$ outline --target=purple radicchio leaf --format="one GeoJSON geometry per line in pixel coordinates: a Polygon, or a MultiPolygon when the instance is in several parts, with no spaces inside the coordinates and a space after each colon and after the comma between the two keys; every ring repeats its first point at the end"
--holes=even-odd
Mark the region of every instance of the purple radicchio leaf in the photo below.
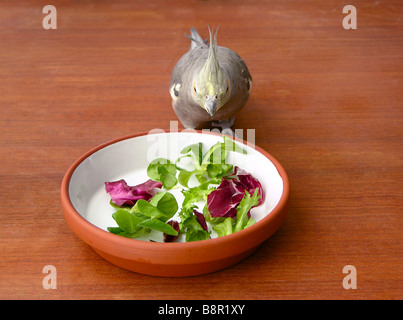
{"type": "Polygon", "coordinates": [[[175,229],[178,233],[178,235],[177,236],[169,235],[165,233],[164,234],[164,242],[174,242],[178,238],[180,229],[179,224],[178,222],[174,220],[171,220],[166,223],[168,224],[175,229]]]}
{"type": "Polygon", "coordinates": [[[193,212],[195,215],[197,219],[197,220],[205,231],[209,231],[208,230],[207,224],[205,218],[203,214],[195,210],[193,212]]]}
{"type": "Polygon", "coordinates": [[[155,188],[162,188],[162,183],[151,180],[151,179],[141,184],[134,186],[129,186],[124,179],[120,180],[111,182],[105,182],[105,187],[106,191],[111,197],[113,202],[119,207],[125,205],[133,206],[139,199],[143,199],[147,201],[152,198],[151,191],[155,188]]]}
{"type": "Polygon", "coordinates": [[[239,203],[243,197],[245,189],[241,185],[237,186],[234,179],[229,180],[229,179],[222,178],[221,183],[217,189],[210,193],[207,198],[207,207],[212,217],[227,217],[236,218],[236,208],[239,203]]]}
{"type": "Polygon", "coordinates": [[[234,169],[234,173],[238,178],[238,179],[246,189],[251,195],[254,194],[256,188],[259,188],[258,195],[259,196],[261,196],[259,200],[259,205],[263,204],[264,200],[264,196],[263,189],[260,182],[249,173],[242,169],[237,166],[236,165],[234,169]]]}
{"type": "MultiPolygon", "coordinates": [[[[258,206],[262,204],[264,200],[263,190],[260,182],[249,173],[242,169],[236,166],[233,173],[229,176],[222,178],[221,183],[217,188],[217,189],[210,193],[207,198],[207,207],[210,213],[211,217],[227,217],[236,218],[237,214],[236,210],[238,206],[245,194],[245,190],[252,194],[253,194],[256,188],[259,188],[258,195],[261,195],[258,206]]],[[[250,218],[250,213],[247,214],[250,218]]]]}

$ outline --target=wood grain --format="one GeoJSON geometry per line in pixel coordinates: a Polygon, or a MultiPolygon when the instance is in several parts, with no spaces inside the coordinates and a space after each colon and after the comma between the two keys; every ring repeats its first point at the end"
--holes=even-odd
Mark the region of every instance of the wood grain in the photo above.
{"type": "Polygon", "coordinates": [[[403,8],[399,1],[354,1],[358,14],[358,30],[344,30],[342,25],[344,1],[323,2],[315,0],[301,2],[276,1],[132,1],[53,1],[58,13],[58,30],[43,30],[42,1],[3,1],[0,13],[0,106],[1,110],[0,179],[0,249],[0,299],[403,299],[402,227],[403,189],[403,110],[402,106],[403,44],[403,8]],[[280,230],[246,260],[229,269],[203,276],[177,279],[149,277],[119,269],[102,259],[70,231],[62,216],[59,193],[62,177],[73,161],[91,148],[117,137],[158,128],[168,130],[170,121],[176,118],[171,106],[168,88],[171,69],[190,45],[184,35],[193,25],[206,37],[207,25],[220,27],[218,44],[234,49],[244,58],[253,77],[252,94],[247,106],[236,118],[235,128],[256,129],[256,143],[280,161],[288,173],[291,184],[291,205],[288,217],[280,230]],[[342,285],[344,265],[355,265],[358,277],[357,290],[345,290],[342,285]],[[57,269],[57,290],[45,290],[42,285],[44,265],[54,265],[57,269]]]}

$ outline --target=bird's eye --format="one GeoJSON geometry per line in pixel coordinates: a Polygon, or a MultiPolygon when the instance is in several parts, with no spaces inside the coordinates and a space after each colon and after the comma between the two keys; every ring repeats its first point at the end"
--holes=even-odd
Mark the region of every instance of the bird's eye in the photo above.
{"type": "Polygon", "coordinates": [[[206,94],[205,99],[208,100],[209,98],[208,94],[207,96],[206,94]]]}
{"type": "Polygon", "coordinates": [[[197,91],[195,86],[194,89],[195,94],[197,91]]]}
{"type": "Polygon", "coordinates": [[[226,92],[227,94],[229,90],[229,87],[227,85],[226,92]]]}
{"type": "Polygon", "coordinates": [[[217,100],[218,98],[217,94],[216,96],[215,94],[214,99],[217,100]]]}

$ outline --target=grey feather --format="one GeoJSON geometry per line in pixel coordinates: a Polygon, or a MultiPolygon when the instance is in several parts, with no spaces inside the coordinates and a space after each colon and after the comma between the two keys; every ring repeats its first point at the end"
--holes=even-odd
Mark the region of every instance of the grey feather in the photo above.
{"type": "Polygon", "coordinates": [[[198,45],[202,45],[207,43],[207,40],[203,40],[201,36],[199,34],[195,28],[191,28],[191,33],[190,37],[191,41],[191,45],[190,50],[192,50],[198,46],[198,45]]]}
{"type": "Polygon", "coordinates": [[[193,94],[193,84],[197,76],[207,60],[209,47],[202,39],[195,29],[191,28],[191,44],[192,49],[183,55],[175,66],[171,75],[170,88],[173,108],[179,119],[186,128],[199,129],[208,126],[213,122],[231,119],[235,113],[244,107],[249,97],[249,92],[251,87],[252,79],[248,69],[245,63],[236,52],[227,48],[219,46],[217,48],[217,57],[219,64],[229,81],[231,90],[228,101],[211,117],[195,100],[193,94]]]}

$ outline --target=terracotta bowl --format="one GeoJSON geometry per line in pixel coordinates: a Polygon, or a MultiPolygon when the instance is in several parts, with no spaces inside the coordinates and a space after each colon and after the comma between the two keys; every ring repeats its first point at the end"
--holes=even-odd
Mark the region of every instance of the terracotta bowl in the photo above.
{"type": "MultiPolygon", "coordinates": [[[[104,190],[104,182],[125,179],[129,185],[135,185],[147,180],[146,169],[149,162],[158,157],[163,157],[174,161],[178,158],[180,149],[190,144],[201,142],[208,148],[218,141],[223,142],[221,134],[195,132],[163,133],[138,134],[110,141],[91,150],[74,162],[65,175],[61,187],[61,200],[63,212],[66,222],[76,235],[93,248],[101,257],[118,266],[135,272],[149,275],[175,277],[198,275],[213,272],[230,266],[244,259],[257,249],[259,245],[272,235],[281,225],[287,213],[289,198],[289,184],[287,174],[281,165],[270,154],[258,147],[237,139],[237,143],[246,149],[248,154],[244,155],[233,152],[234,156],[229,162],[240,167],[249,172],[260,181],[265,193],[265,200],[263,205],[252,209],[251,213],[257,222],[248,228],[226,236],[202,241],[165,243],[126,238],[107,232],[106,227],[116,225],[111,215],[116,210],[109,205],[110,196],[104,190]]],[[[178,200],[179,208],[182,203],[178,200]]]]}

